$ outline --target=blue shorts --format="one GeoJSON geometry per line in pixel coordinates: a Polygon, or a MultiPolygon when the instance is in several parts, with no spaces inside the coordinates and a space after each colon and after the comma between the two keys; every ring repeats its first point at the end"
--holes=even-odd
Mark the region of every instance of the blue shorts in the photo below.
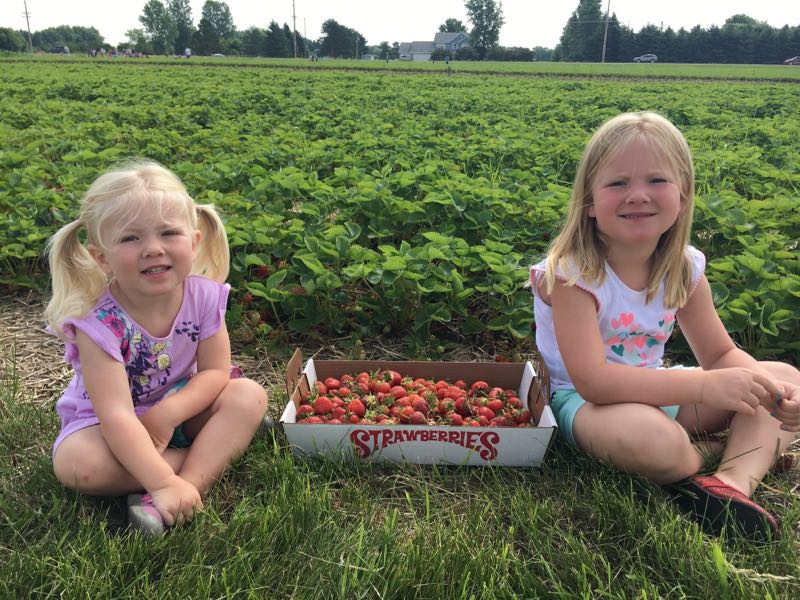
{"type": "MultiPolygon", "coordinates": [[[[573,424],[575,416],[578,411],[586,402],[577,392],[575,389],[562,389],[554,391],[551,395],[550,405],[558,424],[560,434],[564,440],[577,447],[573,432],[573,424]]],[[[679,405],[658,407],[674,420],[678,415],[679,405]]]]}

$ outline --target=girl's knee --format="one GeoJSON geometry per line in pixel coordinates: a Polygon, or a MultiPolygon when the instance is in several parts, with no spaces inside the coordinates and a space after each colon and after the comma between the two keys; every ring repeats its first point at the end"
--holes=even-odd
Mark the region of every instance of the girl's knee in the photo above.
{"type": "Polygon", "coordinates": [[[90,494],[102,493],[108,483],[106,476],[109,467],[108,463],[99,452],[84,451],[59,448],[53,460],[54,473],[59,482],[68,488],[90,494]]]}
{"type": "Polygon", "coordinates": [[[251,379],[243,378],[231,380],[221,395],[219,400],[222,408],[239,412],[245,415],[252,415],[254,419],[261,419],[267,408],[267,395],[264,388],[251,379]]]}
{"type": "Polygon", "coordinates": [[[659,483],[679,480],[696,472],[698,465],[697,457],[687,433],[681,426],[656,407],[630,404],[611,411],[598,423],[590,424],[586,422],[591,415],[585,413],[580,433],[576,431],[581,446],[596,456],[611,463],[625,471],[639,474],[659,483]]]}

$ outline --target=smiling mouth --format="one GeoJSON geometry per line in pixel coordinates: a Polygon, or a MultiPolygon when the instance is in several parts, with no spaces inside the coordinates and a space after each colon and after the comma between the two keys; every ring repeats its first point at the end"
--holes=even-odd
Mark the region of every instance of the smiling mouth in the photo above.
{"type": "Polygon", "coordinates": [[[646,218],[650,217],[655,216],[655,213],[632,213],[628,214],[620,215],[620,218],[633,220],[646,218]]]}
{"type": "Polygon", "coordinates": [[[166,266],[159,266],[143,270],[142,273],[146,275],[153,274],[157,274],[165,272],[171,268],[172,267],[166,266]]]}

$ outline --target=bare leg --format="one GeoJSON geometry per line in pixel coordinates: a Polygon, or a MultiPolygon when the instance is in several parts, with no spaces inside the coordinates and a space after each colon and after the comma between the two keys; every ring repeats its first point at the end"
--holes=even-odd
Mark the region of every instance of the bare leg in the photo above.
{"type": "MultiPolygon", "coordinates": [[[[63,440],[56,451],[53,462],[55,475],[60,482],[70,488],[92,495],[104,495],[113,496],[142,491],[143,487],[118,461],[109,448],[103,436],[99,424],[75,432],[63,440]]],[[[187,449],[167,449],[162,455],[175,472],[179,471],[187,455],[187,449]]]]}
{"type": "Polygon", "coordinates": [[[177,472],[179,476],[196,486],[201,495],[205,493],[231,463],[246,450],[262,421],[267,405],[266,393],[258,384],[248,379],[235,379],[230,381],[220,395],[209,408],[184,424],[184,430],[189,437],[194,438],[181,467],[177,472]]]}
{"type": "MultiPolygon", "coordinates": [[[[795,433],[780,430],[781,422],[770,416],[763,407],[759,407],[754,415],[737,414],[731,422],[730,433],[716,477],[727,484],[750,496],[775,461],[794,439],[795,433]]],[[[760,365],[778,379],[792,382],[800,385],[800,371],[786,364],[774,362],[764,362],[760,365]]]]}
{"type": "Polygon", "coordinates": [[[573,425],[573,432],[576,440],[582,449],[624,471],[641,475],[657,483],[669,483],[683,479],[697,472],[702,466],[702,457],[693,445],[685,428],[656,407],[634,403],[603,405],[587,403],[577,411],[573,425]]]}

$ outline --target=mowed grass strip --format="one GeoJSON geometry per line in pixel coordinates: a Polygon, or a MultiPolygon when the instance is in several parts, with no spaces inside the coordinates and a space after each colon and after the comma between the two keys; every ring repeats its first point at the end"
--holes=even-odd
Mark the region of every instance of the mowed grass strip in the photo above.
{"type": "MultiPolygon", "coordinates": [[[[513,597],[598,598],[793,598],[800,592],[797,527],[800,503],[792,491],[791,476],[768,476],[758,498],[769,500],[784,522],[783,539],[763,548],[732,537],[710,538],[678,514],[659,487],[621,474],[557,442],[540,469],[469,468],[351,464],[293,458],[280,434],[259,437],[208,496],[205,511],[192,522],[155,541],[130,532],[125,527],[124,500],[87,497],[62,488],[51,475],[50,446],[59,428],[53,407],[30,403],[15,374],[13,349],[4,347],[0,392],[0,597],[147,598],[509,598],[513,597]]],[[[273,413],[286,401],[279,382],[272,387],[273,413]]]]}

